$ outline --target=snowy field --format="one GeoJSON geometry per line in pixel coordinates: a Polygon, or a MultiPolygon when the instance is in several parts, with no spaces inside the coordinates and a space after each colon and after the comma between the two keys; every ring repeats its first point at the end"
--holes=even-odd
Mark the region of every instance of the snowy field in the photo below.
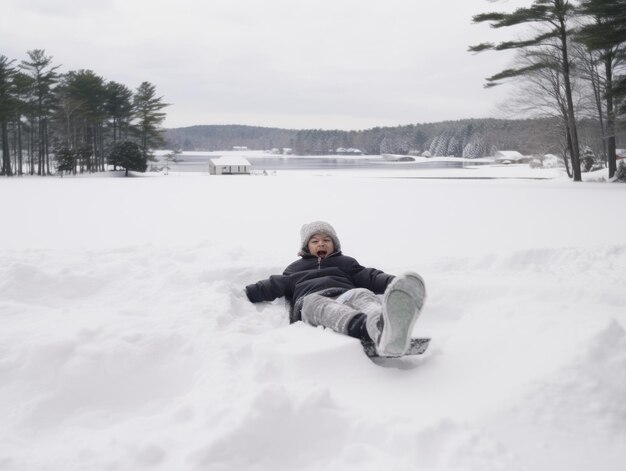
{"type": "Polygon", "coordinates": [[[290,470],[551,471],[626,470],[626,220],[623,216],[626,185],[609,183],[574,184],[563,180],[449,180],[376,177],[393,174],[315,176],[302,172],[267,177],[178,175],[144,178],[17,178],[0,180],[2,211],[0,244],[0,469],[15,471],[56,470],[290,470]],[[279,272],[297,256],[300,224],[318,219],[328,220],[337,230],[345,253],[392,274],[414,269],[425,277],[429,296],[414,335],[432,336],[431,348],[424,356],[374,363],[365,356],[356,340],[300,324],[288,325],[283,301],[252,306],[241,294],[242,286],[279,272]]]}

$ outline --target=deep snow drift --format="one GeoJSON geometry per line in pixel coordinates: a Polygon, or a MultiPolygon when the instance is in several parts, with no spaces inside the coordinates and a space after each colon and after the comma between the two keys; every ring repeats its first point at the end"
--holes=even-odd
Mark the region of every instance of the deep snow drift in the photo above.
{"type": "Polygon", "coordinates": [[[4,202],[0,240],[0,469],[17,470],[182,470],[514,470],[622,470],[626,464],[626,221],[622,216],[626,185],[537,181],[447,181],[344,176],[322,177],[295,173],[268,177],[219,177],[179,175],[157,178],[27,178],[0,181],[0,200],[4,202]],[[336,227],[345,253],[393,274],[412,269],[425,276],[429,297],[414,334],[433,336],[430,350],[423,356],[373,364],[355,340],[300,324],[289,326],[283,302],[252,306],[241,294],[242,286],[280,271],[296,257],[301,223],[324,218],[336,227]]]}

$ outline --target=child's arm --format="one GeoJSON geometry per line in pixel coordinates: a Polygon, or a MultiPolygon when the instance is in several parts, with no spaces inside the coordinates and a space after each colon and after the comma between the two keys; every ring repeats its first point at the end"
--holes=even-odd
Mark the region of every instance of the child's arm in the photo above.
{"type": "Polygon", "coordinates": [[[369,289],[376,294],[383,294],[387,286],[395,276],[393,276],[375,268],[368,268],[361,266],[355,259],[351,268],[352,272],[351,276],[352,276],[355,286],[369,289]]]}
{"type": "Polygon", "coordinates": [[[266,301],[269,302],[285,295],[287,284],[286,276],[281,275],[272,275],[267,279],[256,282],[245,287],[246,294],[249,300],[254,303],[266,301]]]}

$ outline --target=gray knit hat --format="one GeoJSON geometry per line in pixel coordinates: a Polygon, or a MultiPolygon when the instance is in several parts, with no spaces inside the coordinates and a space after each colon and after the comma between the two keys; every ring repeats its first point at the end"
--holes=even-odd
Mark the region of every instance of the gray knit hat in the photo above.
{"type": "Polygon", "coordinates": [[[340,242],[334,228],[329,223],[322,221],[315,221],[308,224],[304,224],[300,230],[301,242],[299,254],[300,255],[308,254],[308,243],[312,236],[316,234],[324,234],[329,236],[333,242],[335,251],[337,252],[341,250],[340,242]]]}

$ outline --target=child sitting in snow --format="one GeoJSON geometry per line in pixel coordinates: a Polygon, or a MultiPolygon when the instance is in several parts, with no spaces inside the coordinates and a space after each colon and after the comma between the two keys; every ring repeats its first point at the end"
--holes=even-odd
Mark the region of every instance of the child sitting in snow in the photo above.
{"type": "Polygon", "coordinates": [[[402,356],[409,348],[412,329],[425,300],[425,287],[422,278],[415,273],[410,272],[398,277],[387,274],[377,269],[363,267],[353,258],[342,254],[340,242],[332,225],[322,221],[316,221],[302,226],[300,233],[301,237],[300,259],[290,264],[281,275],[273,275],[268,278],[246,286],[245,291],[248,298],[253,303],[273,300],[284,296],[290,304],[290,323],[302,320],[314,326],[322,326],[359,339],[374,340],[379,356],[402,356]],[[377,294],[384,294],[382,302],[377,294]]]}

